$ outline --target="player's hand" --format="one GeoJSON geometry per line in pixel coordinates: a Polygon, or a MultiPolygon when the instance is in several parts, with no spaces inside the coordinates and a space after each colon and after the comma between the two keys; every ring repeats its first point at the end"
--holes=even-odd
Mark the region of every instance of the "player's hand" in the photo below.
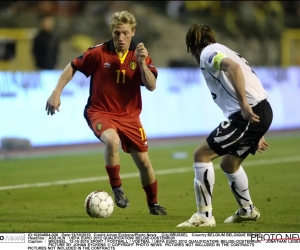
{"type": "Polygon", "coordinates": [[[53,91],[51,95],[48,99],[46,105],[46,107],[47,115],[51,114],[51,116],[56,113],[55,112],[56,109],[59,113],[59,108],[61,104],[60,98],[60,94],[56,93],[58,92],[53,91]]]}
{"type": "Polygon", "coordinates": [[[269,144],[265,141],[264,136],[260,139],[260,140],[257,146],[257,151],[260,153],[264,153],[262,152],[268,150],[269,144]]]}
{"type": "Polygon", "coordinates": [[[260,122],[260,117],[254,113],[252,109],[249,104],[247,104],[241,107],[241,114],[245,120],[247,120],[251,122],[260,122]]]}
{"type": "Polygon", "coordinates": [[[148,56],[149,55],[148,52],[143,43],[139,43],[136,48],[135,53],[136,56],[139,62],[144,62],[148,56]]]}

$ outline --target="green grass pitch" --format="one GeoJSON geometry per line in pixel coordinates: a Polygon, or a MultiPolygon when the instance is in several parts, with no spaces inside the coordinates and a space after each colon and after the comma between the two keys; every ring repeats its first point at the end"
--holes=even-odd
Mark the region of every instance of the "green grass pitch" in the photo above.
{"type": "Polygon", "coordinates": [[[88,182],[86,178],[106,176],[102,151],[78,154],[21,159],[0,160],[0,232],[300,232],[299,216],[300,164],[300,137],[295,133],[290,134],[273,134],[265,136],[270,145],[269,150],[263,154],[257,154],[248,158],[243,165],[248,175],[251,198],[261,213],[261,218],[256,222],[251,222],[236,224],[226,224],[222,222],[238,208],[227,183],[227,179],[218,166],[219,160],[214,161],[216,180],[213,195],[213,211],[217,224],[215,228],[176,228],[176,225],[187,220],[196,210],[193,186],[194,173],[192,166],[192,159],[193,151],[197,144],[188,141],[166,145],[150,145],[149,153],[157,175],[159,190],[158,198],[161,205],[167,208],[168,216],[153,216],[148,214],[145,194],[140,184],[136,169],[130,156],[120,151],[121,159],[121,174],[126,176],[123,180],[123,187],[131,202],[130,208],[122,209],[115,206],[114,213],[107,219],[92,219],[86,213],[83,205],[87,195],[94,190],[104,190],[110,193],[110,187],[107,179],[92,180],[88,182]],[[10,186],[48,182],[47,186],[6,188],[10,186]],[[173,159],[172,154],[179,151],[188,152],[188,157],[183,159],[173,159]],[[76,180],[69,183],[52,183],[62,180],[76,180]]]}

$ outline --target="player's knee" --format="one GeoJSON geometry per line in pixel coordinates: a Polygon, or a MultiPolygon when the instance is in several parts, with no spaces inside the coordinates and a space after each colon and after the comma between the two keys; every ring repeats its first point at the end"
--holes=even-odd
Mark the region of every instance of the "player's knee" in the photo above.
{"type": "Polygon", "coordinates": [[[99,140],[100,138],[101,142],[103,142],[106,147],[109,147],[114,146],[119,144],[120,139],[118,135],[115,130],[111,129],[108,129],[101,133],[99,140]]]}
{"type": "Polygon", "coordinates": [[[194,151],[193,158],[194,156],[194,162],[200,162],[200,160],[202,157],[202,153],[200,148],[196,148],[194,151]]]}
{"type": "Polygon", "coordinates": [[[118,150],[120,145],[120,140],[118,136],[114,136],[107,138],[107,139],[105,144],[108,149],[113,150],[118,150]]]}
{"type": "Polygon", "coordinates": [[[224,172],[228,174],[232,174],[236,172],[236,167],[234,165],[228,164],[220,163],[220,166],[223,171],[224,172]]]}
{"type": "Polygon", "coordinates": [[[220,165],[221,169],[226,173],[231,174],[235,173],[239,168],[240,167],[240,163],[233,161],[235,160],[227,159],[224,157],[221,162],[220,165]]]}
{"type": "Polygon", "coordinates": [[[230,167],[228,166],[229,165],[223,162],[220,163],[220,167],[224,172],[228,173],[231,172],[230,169],[230,167]]]}
{"type": "Polygon", "coordinates": [[[194,162],[210,162],[211,160],[211,151],[206,142],[203,142],[201,145],[194,150],[194,162]]]}
{"type": "Polygon", "coordinates": [[[139,169],[143,171],[146,171],[147,169],[147,171],[152,168],[152,166],[150,160],[145,158],[142,158],[137,164],[139,169]]]}
{"type": "Polygon", "coordinates": [[[205,152],[202,147],[198,147],[200,148],[195,149],[194,154],[194,162],[206,162],[208,157],[207,156],[205,152]]]}

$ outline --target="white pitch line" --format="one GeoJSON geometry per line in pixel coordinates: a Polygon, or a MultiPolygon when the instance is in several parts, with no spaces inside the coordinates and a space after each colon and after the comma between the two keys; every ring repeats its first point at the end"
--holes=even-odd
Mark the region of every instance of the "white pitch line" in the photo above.
{"type": "MultiPolygon", "coordinates": [[[[75,179],[67,180],[63,180],[51,182],[38,183],[7,186],[0,187],[0,190],[23,189],[25,188],[38,187],[42,187],[60,185],[83,183],[101,181],[108,180],[108,176],[101,176],[99,177],[95,177],[75,179]]],[[[278,158],[257,160],[247,161],[242,166],[250,166],[265,165],[278,164],[283,163],[296,162],[300,161],[300,156],[289,156],[291,157],[278,158]]],[[[193,170],[192,165],[191,167],[177,168],[160,170],[156,170],[155,173],[157,175],[161,175],[176,174],[189,172],[193,170]]],[[[134,172],[136,173],[121,174],[121,178],[123,179],[139,177],[139,172],[134,172]]],[[[215,166],[214,169],[220,169],[220,166],[215,166]]]]}

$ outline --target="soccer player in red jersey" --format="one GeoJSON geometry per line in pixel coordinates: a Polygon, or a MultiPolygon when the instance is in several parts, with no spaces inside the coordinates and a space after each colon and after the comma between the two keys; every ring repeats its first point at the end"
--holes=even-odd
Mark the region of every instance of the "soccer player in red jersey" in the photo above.
{"type": "Polygon", "coordinates": [[[94,46],[90,48],[83,54],[75,59],[65,67],[52,94],[47,101],[46,108],[47,114],[55,115],[55,111],[59,111],[60,103],[60,95],[66,85],[73,77],[76,71],[83,73],[86,77],[90,77],[90,94],[84,110],[84,116],[90,128],[98,139],[105,144],[105,157],[106,169],[114,195],[116,205],[122,208],[129,206],[129,200],[125,194],[122,186],[122,182],[119,174],[120,168],[119,152],[118,152],[120,141],[124,152],[130,153],[140,173],[141,184],[146,194],[147,202],[150,214],[157,215],[167,215],[166,209],[158,204],[157,197],[157,182],[148,153],[147,138],[139,117],[142,109],[141,86],[145,86],[149,91],[153,91],[156,87],[157,70],[154,65],[143,43],[136,44],[132,39],[135,34],[137,23],[134,16],[127,11],[113,13],[110,24],[112,32],[112,39],[106,42],[94,46]]]}

